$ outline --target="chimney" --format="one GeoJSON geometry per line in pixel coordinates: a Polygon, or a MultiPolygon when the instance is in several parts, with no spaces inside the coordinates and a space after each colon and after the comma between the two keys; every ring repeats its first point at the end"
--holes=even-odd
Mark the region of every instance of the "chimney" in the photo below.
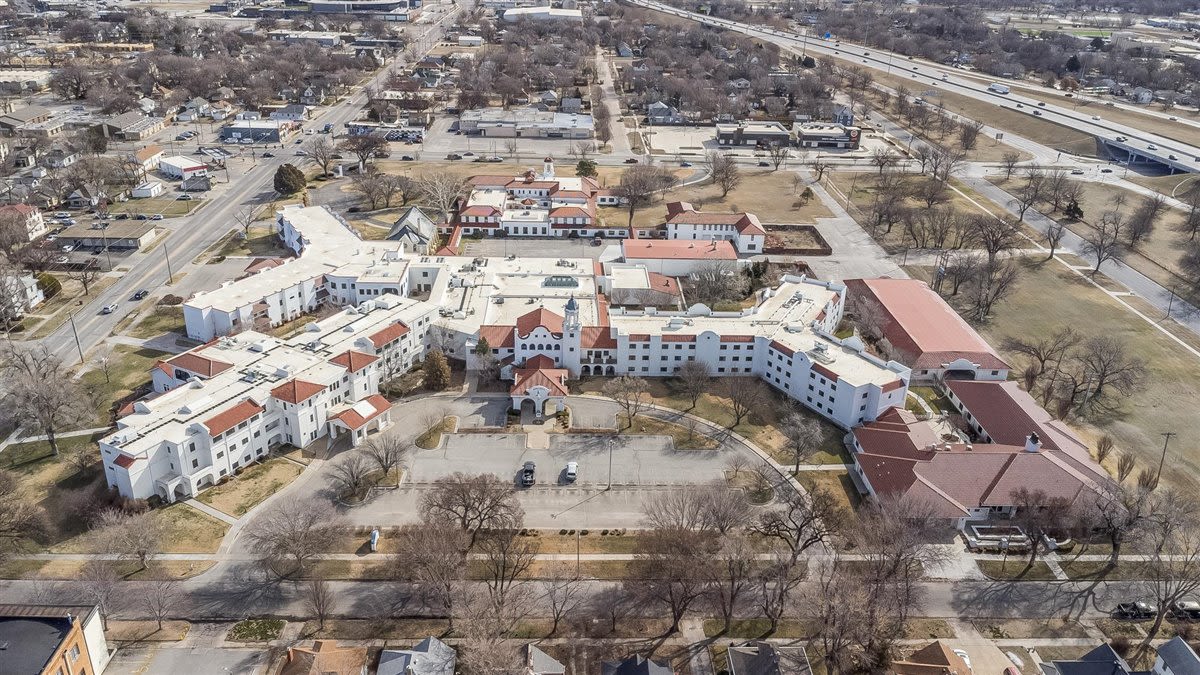
{"type": "Polygon", "coordinates": [[[1024,450],[1026,452],[1035,453],[1040,451],[1042,444],[1038,435],[1036,432],[1031,432],[1027,437],[1024,450]]]}

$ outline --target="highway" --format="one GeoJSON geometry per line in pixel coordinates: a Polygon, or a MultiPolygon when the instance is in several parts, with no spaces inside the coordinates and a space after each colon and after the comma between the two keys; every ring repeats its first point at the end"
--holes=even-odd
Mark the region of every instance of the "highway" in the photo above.
{"type": "MultiPolygon", "coordinates": [[[[168,284],[169,274],[177,283],[183,272],[198,273],[203,271],[190,263],[237,225],[236,214],[250,204],[266,205],[277,196],[272,188],[274,172],[283,164],[304,162],[293,154],[297,146],[290,140],[284,142],[284,149],[273,150],[275,157],[263,158],[260,152],[249,167],[245,167],[246,158],[226,160],[229,166],[229,183],[222,192],[212,197],[207,204],[189,216],[162,222],[171,233],[149,252],[132,254],[120,268],[129,268],[113,285],[90,297],[77,311],[72,321],[68,321],[40,342],[66,363],[78,360],[80,350],[85,354],[103,341],[127,315],[139,306],[129,299],[139,289],[148,289],[153,299],[172,292],[168,284]],[[113,303],[118,309],[110,314],[100,314],[100,308],[113,303]]],[[[357,117],[366,103],[365,91],[388,77],[392,64],[387,64],[358,86],[353,93],[334,105],[319,111],[304,127],[317,129],[332,123],[335,132],[357,117]]],[[[446,13],[417,40],[423,53],[436,45],[445,27],[465,7],[461,4],[446,13]]],[[[221,281],[213,279],[213,287],[221,281]]]]}
{"type": "Polygon", "coordinates": [[[1093,135],[1108,144],[1156,161],[1180,171],[1200,173],[1200,146],[1187,143],[1103,119],[1101,110],[1081,112],[1014,93],[1001,94],[988,90],[988,84],[963,76],[962,71],[951,67],[926,61],[910,60],[905,56],[845,42],[839,44],[819,38],[745,24],[686,11],[652,0],[623,0],[630,4],[660,11],[671,15],[738,32],[776,44],[795,53],[803,52],[841,58],[872,69],[897,74],[908,73],[916,89],[923,90],[930,86],[939,87],[949,92],[1035,115],[1035,110],[1044,119],[1093,135]]]}

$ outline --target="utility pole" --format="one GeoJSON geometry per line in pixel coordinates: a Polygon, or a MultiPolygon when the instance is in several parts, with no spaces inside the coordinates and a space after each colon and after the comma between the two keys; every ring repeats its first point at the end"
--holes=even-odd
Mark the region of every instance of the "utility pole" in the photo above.
{"type": "Polygon", "coordinates": [[[74,319],[74,312],[70,316],[70,321],[74,338],[76,342],[77,349],[80,357],[80,365],[83,365],[85,361],[83,352],[74,319]]]}
{"type": "Polygon", "coordinates": [[[169,285],[173,284],[173,274],[169,257],[168,247],[165,241],[163,246],[168,272],[168,280],[167,284],[169,285]]]}
{"type": "Polygon", "coordinates": [[[1165,461],[1165,459],[1169,442],[1173,437],[1177,435],[1176,432],[1164,432],[1160,434],[1164,437],[1164,444],[1162,453],[1155,480],[1155,486],[1157,486],[1160,478],[1165,461]]]}
{"type": "Polygon", "coordinates": [[[612,466],[613,452],[615,444],[615,440],[610,438],[608,442],[608,448],[609,452],[608,457],[608,477],[606,491],[610,491],[612,486],[612,466]]]}

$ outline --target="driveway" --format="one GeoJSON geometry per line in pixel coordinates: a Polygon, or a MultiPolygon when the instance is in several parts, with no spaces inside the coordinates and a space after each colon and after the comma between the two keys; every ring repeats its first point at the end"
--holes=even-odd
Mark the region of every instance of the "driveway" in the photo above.
{"type": "Polygon", "coordinates": [[[268,651],[264,649],[247,649],[227,647],[200,647],[160,646],[152,645],[123,647],[118,650],[105,670],[106,675],[175,675],[181,673],[237,673],[246,675],[264,673],[268,665],[268,651]]]}

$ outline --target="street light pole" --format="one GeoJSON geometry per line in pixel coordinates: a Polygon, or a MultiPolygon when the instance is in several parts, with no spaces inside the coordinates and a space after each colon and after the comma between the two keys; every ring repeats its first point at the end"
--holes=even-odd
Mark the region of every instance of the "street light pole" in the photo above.
{"type": "Polygon", "coordinates": [[[606,491],[611,490],[612,484],[612,466],[613,452],[615,444],[615,440],[610,438],[608,442],[608,477],[606,491]]]}
{"type": "Polygon", "coordinates": [[[1177,435],[1175,432],[1164,432],[1160,434],[1164,437],[1164,444],[1162,453],[1158,467],[1155,480],[1155,487],[1158,484],[1165,461],[1165,459],[1169,442],[1173,437],[1177,435]]]}
{"type": "Polygon", "coordinates": [[[163,247],[167,267],[168,271],[168,280],[167,284],[169,285],[173,284],[173,274],[169,257],[168,247],[165,241],[163,247]]]}
{"type": "Polygon", "coordinates": [[[74,338],[76,342],[77,349],[80,357],[80,365],[83,365],[85,360],[84,356],[74,319],[74,312],[70,316],[70,322],[74,338]]]}

